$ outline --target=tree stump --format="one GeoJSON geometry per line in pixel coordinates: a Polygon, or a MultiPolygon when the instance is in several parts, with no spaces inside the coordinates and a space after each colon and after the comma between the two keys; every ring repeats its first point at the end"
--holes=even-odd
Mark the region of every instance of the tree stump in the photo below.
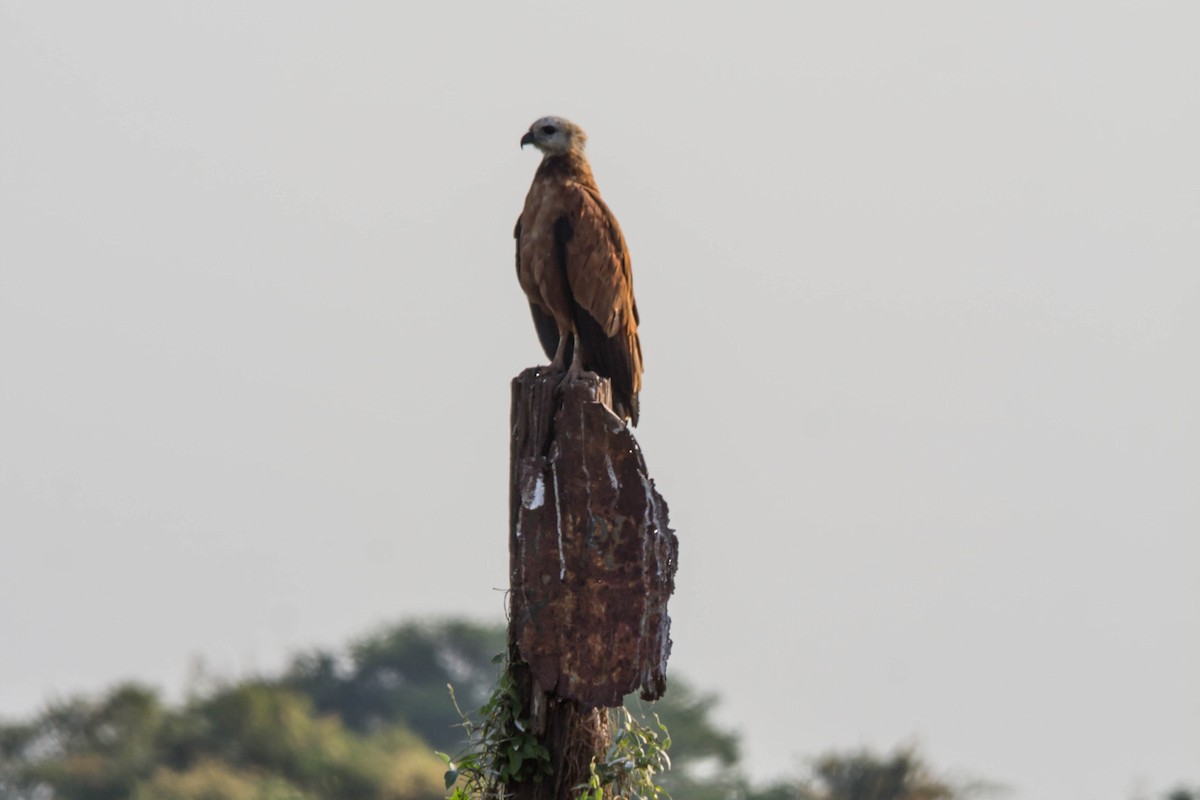
{"type": "Polygon", "coordinates": [[[624,696],[639,689],[644,699],[655,700],[664,693],[670,644],[667,602],[674,588],[678,542],[669,525],[667,505],[655,488],[638,445],[626,424],[611,412],[609,381],[593,377],[560,387],[561,374],[542,375],[530,368],[513,380],[510,475],[510,607],[509,646],[513,677],[533,732],[549,750],[554,773],[549,780],[507,787],[518,800],[565,800],[588,777],[591,758],[604,755],[609,742],[605,709],[622,705],[624,696]]]}

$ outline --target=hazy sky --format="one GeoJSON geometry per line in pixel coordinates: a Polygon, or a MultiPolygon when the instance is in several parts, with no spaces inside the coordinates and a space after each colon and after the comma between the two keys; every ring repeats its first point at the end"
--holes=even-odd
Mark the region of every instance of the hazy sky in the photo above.
{"type": "Polygon", "coordinates": [[[224,676],[278,668],[298,647],[338,645],[383,623],[429,613],[501,621],[506,573],[508,380],[543,359],[513,269],[511,231],[538,158],[517,141],[535,117],[561,113],[587,128],[595,174],[631,245],[646,367],[639,437],[681,540],[671,669],[723,697],[719,719],[740,729],[754,776],[779,775],[828,748],[919,743],[937,768],[1007,783],[1020,800],[1124,800],[1200,776],[1200,5],[1189,2],[761,4],[507,3],[0,2],[0,715],[30,714],[48,699],[136,676],[177,694],[197,656],[224,676]]]}

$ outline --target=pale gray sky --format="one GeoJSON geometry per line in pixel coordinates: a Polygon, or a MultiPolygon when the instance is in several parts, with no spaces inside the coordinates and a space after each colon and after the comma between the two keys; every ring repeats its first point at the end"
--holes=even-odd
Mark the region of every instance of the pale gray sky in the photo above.
{"type": "Polygon", "coordinates": [[[640,439],[682,540],[671,668],[724,697],[720,719],[741,729],[753,774],[774,776],[827,748],[919,742],[935,766],[1009,783],[1020,800],[1121,800],[1200,777],[1200,535],[1200,7],[1193,3],[677,4],[674,9],[631,3],[0,3],[0,715],[29,714],[48,698],[135,676],[177,693],[196,655],[224,675],[276,668],[298,647],[338,644],[385,621],[431,613],[501,620],[505,573],[508,379],[542,359],[513,270],[511,231],[538,157],[517,142],[533,118],[561,113],[589,130],[594,171],[631,244],[646,360],[640,439]]]}

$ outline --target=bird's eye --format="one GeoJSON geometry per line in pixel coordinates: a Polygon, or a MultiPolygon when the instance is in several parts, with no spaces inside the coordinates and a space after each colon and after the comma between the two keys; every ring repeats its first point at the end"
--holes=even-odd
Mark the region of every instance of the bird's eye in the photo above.
{"type": "Polygon", "coordinates": [[[556,129],[552,126],[547,125],[542,128],[542,133],[547,134],[545,135],[550,135],[554,134],[556,129]]]}

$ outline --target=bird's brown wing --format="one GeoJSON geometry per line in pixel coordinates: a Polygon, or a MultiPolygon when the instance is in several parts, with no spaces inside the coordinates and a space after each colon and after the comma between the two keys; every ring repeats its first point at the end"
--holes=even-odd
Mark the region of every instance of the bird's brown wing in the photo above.
{"type": "MultiPolygon", "coordinates": [[[[539,341],[548,358],[553,359],[557,350],[560,338],[558,328],[553,316],[544,310],[531,299],[529,303],[531,314],[539,341]]],[[[514,231],[514,236],[516,247],[516,269],[519,277],[521,270],[521,246],[522,218],[518,218],[514,231]]],[[[573,343],[568,342],[568,349],[564,356],[568,359],[572,356],[573,349],[573,343]]]]}
{"type": "Polygon", "coordinates": [[[575,184],[566,194],[562,216],[556,220],[554,231],[556,261],[564,276],[573,304],[573,315],[585,368],[611,379],[615,410],[636,424],[638,417],[638,393],[641,387],[642,359],[637,329],[639,320],[633,292],[631,265],[623,234],[611,212],[596,193],[575,184]]]}

